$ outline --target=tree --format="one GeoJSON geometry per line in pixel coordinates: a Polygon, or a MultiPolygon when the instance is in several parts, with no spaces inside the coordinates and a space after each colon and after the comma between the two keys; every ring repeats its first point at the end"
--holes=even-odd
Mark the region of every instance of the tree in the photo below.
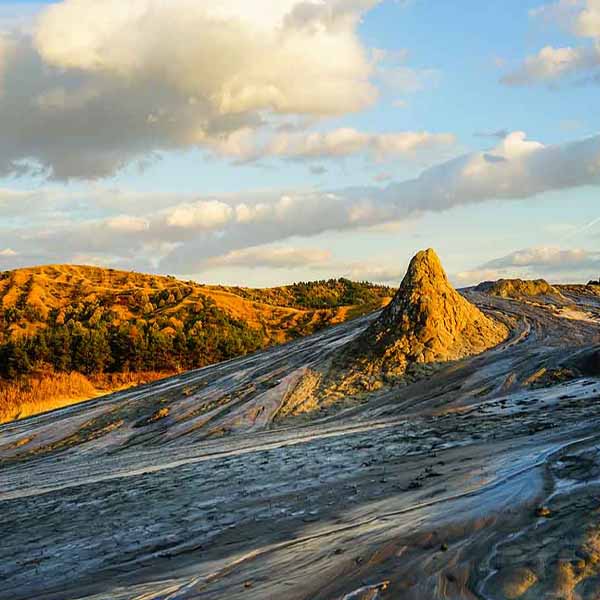
{"type": "Polygon", "coordinates": [[[0,371],[4,377],[12,379],[28,373],[32,370],[32,366],[26,351],[23,341],[15,341],[11,340],[0,348],[0,371]]]}

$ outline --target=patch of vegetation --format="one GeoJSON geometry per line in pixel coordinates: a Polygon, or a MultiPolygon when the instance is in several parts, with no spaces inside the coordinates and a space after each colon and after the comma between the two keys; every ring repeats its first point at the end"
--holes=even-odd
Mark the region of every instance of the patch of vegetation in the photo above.
{"type": "Polygon", "coordinates": [[[159,409],[149,417],[135,424],[134,427],[138,428],[147,426],[162,420],[168,417],[170,413],[170,409],[168,407],[164,407],[159,409]]]}

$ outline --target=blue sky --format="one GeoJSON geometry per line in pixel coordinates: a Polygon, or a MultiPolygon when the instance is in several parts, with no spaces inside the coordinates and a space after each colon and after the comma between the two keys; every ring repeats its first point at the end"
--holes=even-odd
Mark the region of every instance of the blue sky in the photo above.
{"type": "Polygon", "coordinates": [[[437,248],[455,284],[464,285],[499,276],[544,277],[557,281],[581,281],[600,275],[598,184],[600,180],[600,118],[597,108],[600,77],[600,4],[599,0],[515,1],[498,3],[353,0],[258,0],[251,12],[241,0],[217,0],[208,8],[195,0],[63,1],[51,7],[39,2],[0,2],[0,268],[55,262],[89,263],[192,277],[202,281],[262,286],[338,275],[397,284],[413,251],[430,246],[437,248]]]}

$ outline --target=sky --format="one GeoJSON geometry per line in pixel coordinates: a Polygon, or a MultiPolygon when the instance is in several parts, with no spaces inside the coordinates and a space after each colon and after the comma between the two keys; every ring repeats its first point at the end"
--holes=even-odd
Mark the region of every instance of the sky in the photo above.
{"type": "Polygon", "coordinates": [[[506,0],[502,2],[398,0],[119,0],[0,1],[0,269],[55,263],[91,264],[129,270],[168,274],[209,283],[266,286],[340,276],[397,285],[417,249],[436,248],[454,284],[464,286],[499,277],[543,277],[555,282],[577,282],[600,278],[600,0],[506,0]]]}

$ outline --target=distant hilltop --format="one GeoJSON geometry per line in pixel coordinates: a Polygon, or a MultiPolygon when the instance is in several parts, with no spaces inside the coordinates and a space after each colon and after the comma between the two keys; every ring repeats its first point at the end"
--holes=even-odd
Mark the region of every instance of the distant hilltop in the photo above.
{"type": "Polygon", "coordinates": [[[475,287],[475,291],[482,292],[495,296],[506,298],[521,298],[527,296],[553,296],[562,297],[561,292],[554,286],[550,284],[544,279],[529,280],[515,279],[502,279],[495,281],[489,281],[483,282],[475,287]]]}

